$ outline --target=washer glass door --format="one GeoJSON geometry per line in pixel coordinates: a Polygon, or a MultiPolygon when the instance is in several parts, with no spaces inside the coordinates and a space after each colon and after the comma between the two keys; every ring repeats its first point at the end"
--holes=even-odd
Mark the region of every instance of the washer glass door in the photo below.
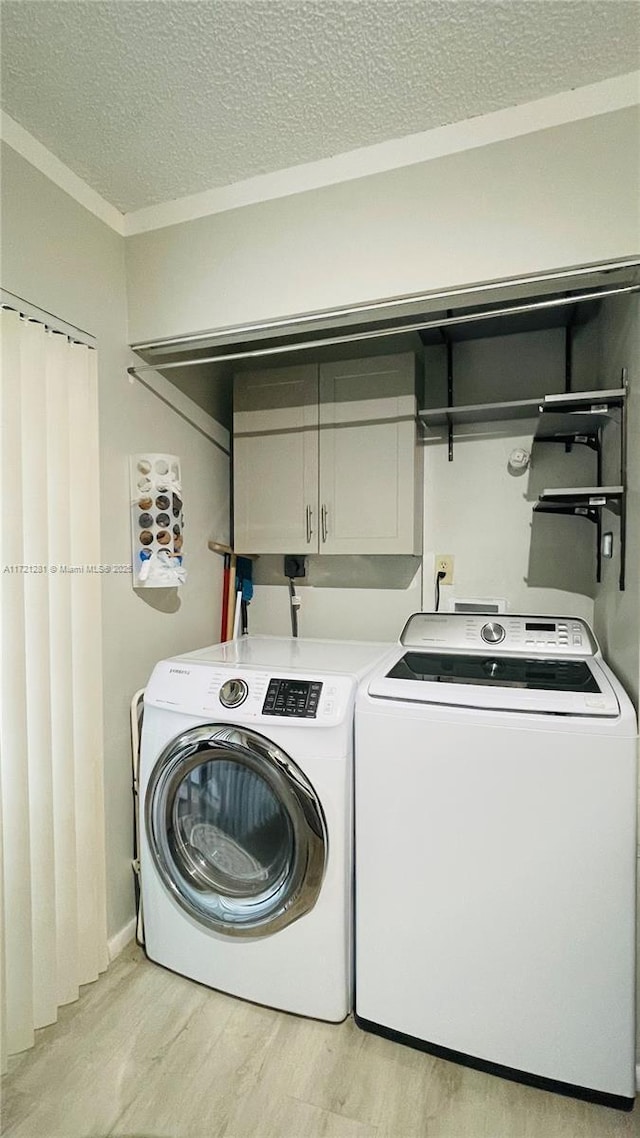
{"type": "Polygon", "coordinates": [[[175,739],[158,758],[148,785],[145,804],[146,827],[150,850],[165,886],[189,916],[220,933],[235,936],[261,936],[271,934],[308,912],[318,899],[326,860],[326,829],[320,804],[310,783],[285,752],[256,732],[224,723],[196,727],[175,739]]]}

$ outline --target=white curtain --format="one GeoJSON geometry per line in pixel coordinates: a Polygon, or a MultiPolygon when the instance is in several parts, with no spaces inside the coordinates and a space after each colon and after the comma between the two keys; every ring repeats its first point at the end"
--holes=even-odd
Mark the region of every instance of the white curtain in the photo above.
{"type": "Polygon", "coordinates": [[[34,1030],[56,1020],[58,1007],[78,998],[79,986],[94,980],[107,966],[105,895],[100,539],[96,351],[11,310],[1,310],[2,364],[0,387],[2,526],[0,540],[0,854],[0,1048],[3,1068],[7,1056],[33,1045],[34,1030]]]}

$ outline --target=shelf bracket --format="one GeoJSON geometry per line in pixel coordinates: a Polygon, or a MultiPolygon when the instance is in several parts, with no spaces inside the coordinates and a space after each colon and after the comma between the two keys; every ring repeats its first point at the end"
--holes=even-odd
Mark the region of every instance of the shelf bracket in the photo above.
{"type": "MultiPolygon", "coordinates": [[[[602,579],[602,511],[598,509],[598,518],[596,522],[596,583],[599,585],[602,579]]],[[[596,448],[596,479],[598,486],[602,486],[602,428],[600,428],[593,437],[596,448]]]]}
{"type": "Polygon", "coordinates": [[[598,442],[596,434],[582,434],[564,433],[549,437],[539,436],[534,436],[535,443],[564,443],[569,452],[574,444],[584,445],[598,453],[598,442]]]}
{"type": "Polygon", "coordinates": [[[627,368],[623,367],[621,374],[621,385],[625,392],[625,398],[621,401],[620,416],[620,483],[623,488],[623,493],[620,503],[619,517],[620,555],[619,586],[620,591],[625,591],[626,575],[626,528],[627,514],[626,501],[627,479],[627,420],[626,397],[628,390],[627,368]]]}
{"type": "Polygon", "coordinates": [[[540,513],[559,514],[570,516],[584,517],[586,519],[597,525],[600,512],[600,507],[586,507],[572,505],[548,504],[538,502],[534,507],[534,512],[540,513]]]}
{"type": "Polygon", "coordinates": [[[571,311],[565,327],[565,394],[571,394],[573,389],[573,331],[576,314],[576,306],[574,306],[571,311]]]}
{"type": "MultiPolygon", "coordinates": [[[[565,392],[568,396],[572,392],[573,380],[573,324],[576,313],[575,305],[569,316],[565,329],[565,392]]],[[[571,441],[565,439],[565,453],[571,453],[572,445],[571,441]]]]}
{"type": "MultiPolygon", "coordinates": [[[[453,408],[454,389],[453,374],[453,344],[448,332],[441,326],[438,330],[446,347],[447,355],[447,409],[453,408]]],[[[448,439],[448,461],[453,462],[453,422],[452,418],[449,414],[447,417],[448,439]]],[[[451,310],[447,310],[447,320],[452,316],[451,310]]]]}

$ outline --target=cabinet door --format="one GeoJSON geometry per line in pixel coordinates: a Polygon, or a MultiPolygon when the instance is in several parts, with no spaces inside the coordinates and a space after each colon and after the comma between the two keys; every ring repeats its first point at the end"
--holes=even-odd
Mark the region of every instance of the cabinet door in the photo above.
{"type": "Polygon", "coordinates": [[[416,549],[416,492],[415,363],[413,355],[405,354],[320,365],[320,465],[319,500],[321,519],[320,552],[375,554],[415,553],[416,549]]]}
{"type": "Polygon", "coordinates": [[[240,374],[234,379],[234,546],[237,553],[296,553],[317,551],[318,531],[317,489],[318,481],[318,370],[316,364],[240,374]]]}

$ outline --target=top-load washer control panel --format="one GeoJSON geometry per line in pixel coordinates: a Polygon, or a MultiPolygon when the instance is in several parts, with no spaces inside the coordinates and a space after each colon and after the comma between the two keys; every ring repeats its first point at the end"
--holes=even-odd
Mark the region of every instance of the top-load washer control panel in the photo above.
{"type": "Polygon", "coordinates": [[[436,647],[449,650],[478,650],[484,652],[490,649],[492,653],[524,653],[528,655],[579,656],[593,656],[598,652],[598,647],[587,624],[578,618],[565,618],[484,614],[461,614],[418,613],[410,617],[401,635],[401,644],[410,647],[436,647]]]}

